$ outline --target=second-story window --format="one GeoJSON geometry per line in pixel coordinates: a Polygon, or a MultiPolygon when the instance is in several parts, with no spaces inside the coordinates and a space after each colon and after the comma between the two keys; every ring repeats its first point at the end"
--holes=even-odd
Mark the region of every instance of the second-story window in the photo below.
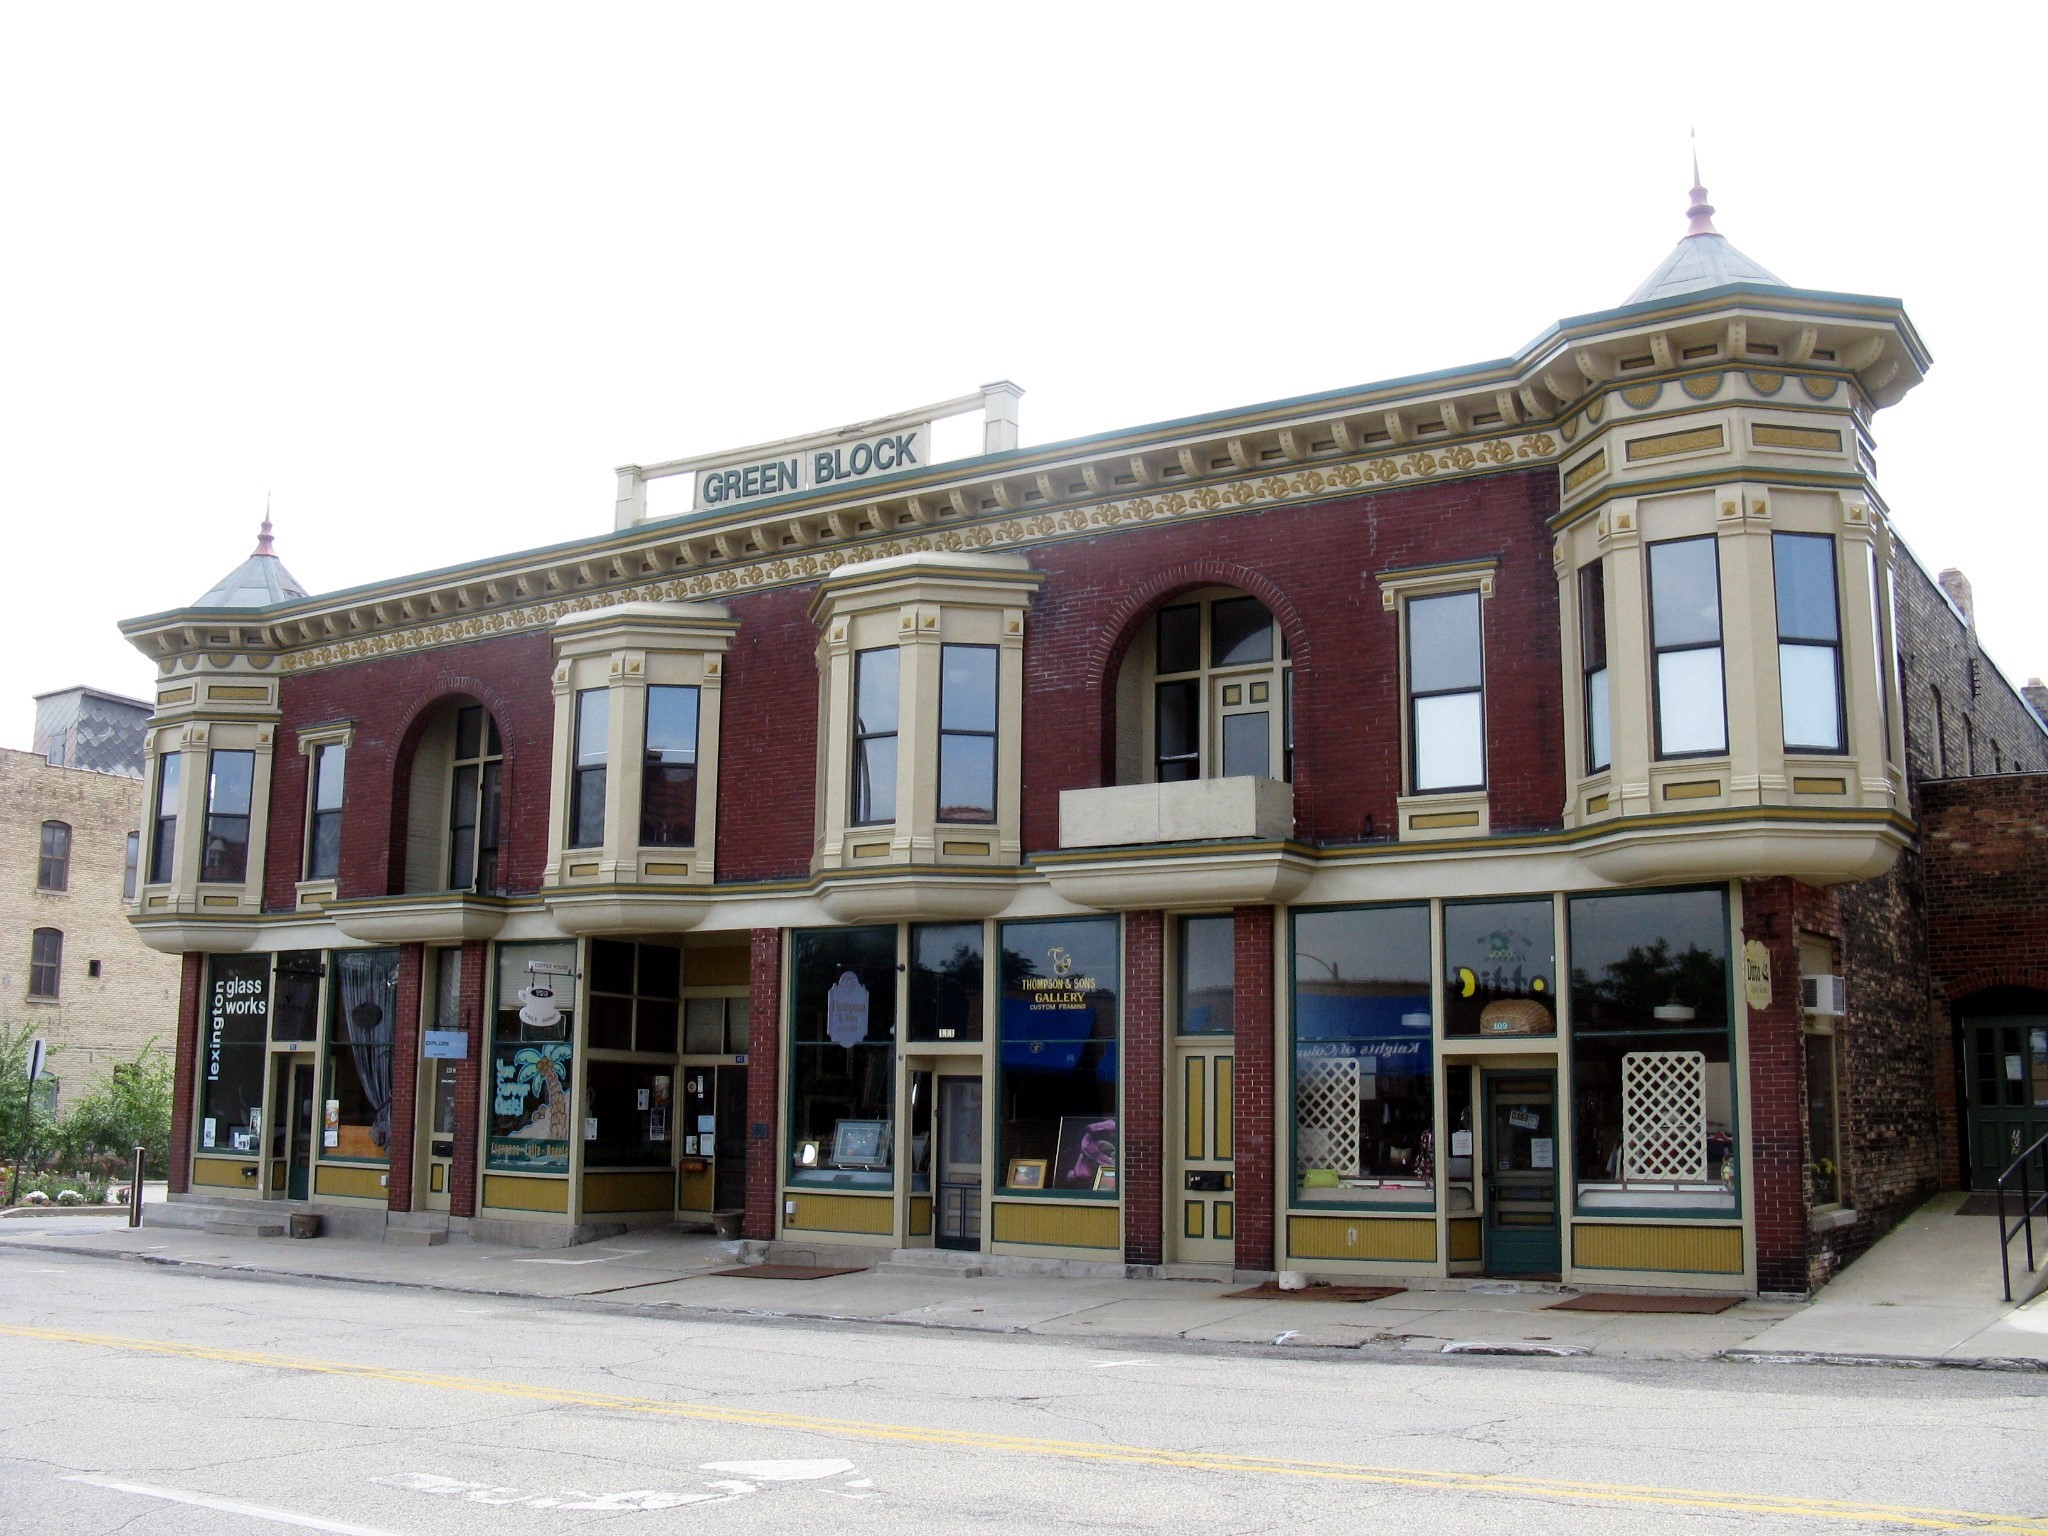
{"type": "Polygon", "coordinates": [[[574,774],[571,789],[569,846],[590,847],[602,845],[604,833],[610,707],[610,691],[606,687],[580,690],[576,696],[574,774]]]}
{"type": "Polygon", "coordinates": [[[53,820],[42,823],[37,885],[43,891],[61,892],[67,889],[72,830],[68,824],[53,820]]]}
{"type": "Polygon", "coordinates": [[[1727,738],[1717,539],[1710,535],[1652,544],[1648,547],[1658,756],[1667,758],[1725,753],[1727,738]]]}
{"type": "Polygon", "coordinates": [[[1579,611],[1587,773],[1599,772],[1611,766],[1611,720],[1609,690],[1604,562],[1595,561],[1579,569],[1579,611]]]}
{"type": "Polygon", "coordinates": [[[1787,751],[1838,753],[1844,750],[1842,675],[1834,539],[1825,535],[1774,533],[1773,547],[1783,738],[1787,751]]]}
{"type": "Polygon", "coordinates": [[[855,658],[855,718],[852,763],[853,822],[858,823],[892,822],[896,815],[897,744],[900,709],[899,650],[893,646],[860,651],[855,658]]]}
{"type": "Polygon", "coordinates": [[[941,647],[940,730],[938,773],[938,819],[947,822],[992,823],[996,818],[997,729],[997,650],[996,646],[947,644],[941,647]]]}
{"type": "Polygon", "coordinates": [[[307,880],[335,879],[338,871],[341,834],[342,803],[347,749],[344,743],[335,742],[318,746],[313,753],[307,850],[306,875],[307,880]]]}
{"type": "Polygon", "coordinates": [[[1417,794],[1479,788],[1485,784],[1485,755],[1480,596],[1474,591],[1411,599],[1407,605],[1412,787],[1417,794]]]}
{"type": "Polygon", "coordinates": [[[55,1001],[60,995],[61,966],[63,936],[61,930],[53,928],[33,929],[28,997],[55,1001]]]}
{"type": "Polygon", "coordinates": [[[502,743],[495,720],[480,705],[463,706],[457,713],[455,751],[450,790],[449,889],[496,890],[498,882],[499,811],[502,743]]]}
{"type": "Polygon", "coordinates": [[[153,883],[170,882],[173,873],[181,774],[182,754],[171,752],[160,755],[158,766],[158,790],[152,829],[150,879],[153,883]]]}
{"type": "Polygon", "coordinates": [[[122,894],[124,900],[133,900],[136,895],[139,871],[141,835],[139,831],[130,831],[125,837],[122,894]]]}
{"type": "Polygon", "coordinates": [[[207,814],[200,879],[204,882],[235,883],[246,879],[255,758],[253,750],[214,750],[209,755],[207,814]]]}
{"type": "Polygon", "coordinates": [[[693,686],[654,685],[647,688],[647,714],[642,776],[641,845],[653,847],[692,847],[696,842],[700,690],[693,686]]]}
{"type": "Polygon", "coordinates": [[[1231,595],[1178,604],[1158,610],[1153,628],[1152,772],[1155,782],[1183,782],[1208,777],[1271,777],[1277,764],[1283,777],[1292,777],[1291,667],[1272,612],[1256,596],[1231,595]]]}

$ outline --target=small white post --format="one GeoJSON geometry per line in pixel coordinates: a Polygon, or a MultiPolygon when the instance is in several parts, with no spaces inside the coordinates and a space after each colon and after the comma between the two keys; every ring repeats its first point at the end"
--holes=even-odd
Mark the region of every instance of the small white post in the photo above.
{"type": "Polygon", "coordinates": [[[1021,388],[1010,381],[1004,380],[983,385],[984,419],[984,454],[1013,451],[1019,444],[1019,422],[1018,403],[1023,392],[1021,388]]]}
{"type": "Polygon", "coordinates": [[[640,465],[628,465],[617,468],[618,488],[615,509],[615,530],[624,530],[646,520],[646,498],[645,483],[640,465]]]}

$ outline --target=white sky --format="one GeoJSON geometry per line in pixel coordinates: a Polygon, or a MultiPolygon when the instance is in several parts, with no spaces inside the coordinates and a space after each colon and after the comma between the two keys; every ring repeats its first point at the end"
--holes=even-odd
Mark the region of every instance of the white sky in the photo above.
{"type": "Polygon", "coordinates": [[[808,431],[1017,380],[1026,444],[1500,357],[1560,317],[1617,305],[1683,234],[1692,124],[1723,234],[1794,285],[1903,297],[1937,361],[1929,381],[1878,420],[1881,482],[1901,532],[1925,562],[1971,575],[1985,644],[2015,682],[2048,669],[2036,493],[2014,481],[2034,434],[2008,437],[2035,393],[2013,315],[2031,308],[2047,155],[2037,123],[2042,11],[1818,6],[1582,8],[1038,4],[994,7],[6,5],[0,21],[0,535],[15,597],[0,607],[0,745],[28,746],[34,693],[83,682],[146,695],[152,670],[115,632],[117,619],[187,604],[248,554],[269,493],[282,557],[315,592],[609,530],[613,468],[808,431]]]}

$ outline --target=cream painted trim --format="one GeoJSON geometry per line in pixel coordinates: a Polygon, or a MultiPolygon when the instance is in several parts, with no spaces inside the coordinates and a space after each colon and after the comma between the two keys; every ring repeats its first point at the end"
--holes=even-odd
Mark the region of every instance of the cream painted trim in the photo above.
{"type": "Polygon", "coordinates": [[[326,745],[352,746],[357,723],[352,719],[299,728],[296,734],[299,753],[310,757],[316,748],[326,745]]]}

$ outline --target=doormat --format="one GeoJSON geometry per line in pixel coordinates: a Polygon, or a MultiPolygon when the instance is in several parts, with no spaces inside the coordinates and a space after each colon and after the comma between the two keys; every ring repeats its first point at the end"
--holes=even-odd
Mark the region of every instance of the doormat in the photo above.
{"type": "Polygon", "coordinates": [[[1545,1310],[1565,1310],[1604,1313],[1715,1315],[1732,1308],[1745,1298],[1738,1296],[1635,1295],[1611,1293],[1585,1293],[1553,1304],[1545,1310]]]}
{"type": "Polygon", "coordinates": [[[1314,1283],[1301,1290],[1284,1290],[1273,1280],[1250,1288],[1224,1293],[1224,1299],[1275,1299],[1365,1303],[1404,1293],[1405,1287],[1362,1286],[1314,1283]]]}
{"type": "Polygon", "coordinates": [[[730,1277],[775,1280],[814,1280],[849,1274],[866,1272],[863,1267],[826,1267],[789,1264],[764,1263],[757,1265],[708,1272],[710,1277],[730,1277]]]}
{"type": "MultiPolygon", "coordinates": [[[[1998,1196],[1994,1193],[1974,1193],[1966,1196],[1954,1214],[1969,1216],[1995,1216],[1999,1214],[1998,1196]]],[[[2025,1203],[2017,1191],[2009,1191],[2006,1200],[2005,1214],[2008,1222],[2016,1222],[2025,1203]]],[[[2032,1197],[2038,1202],[2041,1197],[2037,1191],[2032,1197]]]]}

